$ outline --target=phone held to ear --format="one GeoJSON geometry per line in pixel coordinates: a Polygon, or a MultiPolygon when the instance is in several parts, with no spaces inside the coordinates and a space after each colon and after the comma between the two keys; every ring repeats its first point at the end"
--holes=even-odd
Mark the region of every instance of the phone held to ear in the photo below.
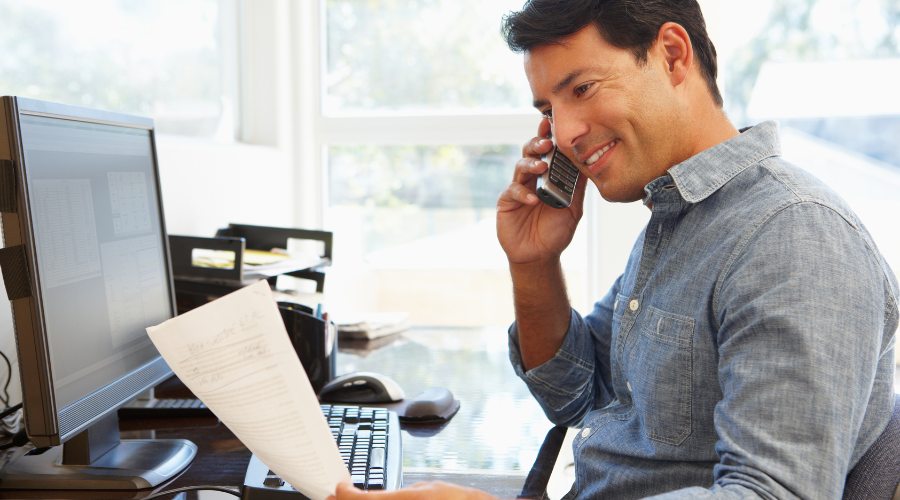
{"type": "Polygon", "coordinates": [[[553,148],[540,158],[548,164],[548,169],[538,178],[536,192],[538,196],[544,203],[553,208],[562,209],[570,206],[579,172],[575,165],[566,156],[559,152],[554,141],[553,148]]]}

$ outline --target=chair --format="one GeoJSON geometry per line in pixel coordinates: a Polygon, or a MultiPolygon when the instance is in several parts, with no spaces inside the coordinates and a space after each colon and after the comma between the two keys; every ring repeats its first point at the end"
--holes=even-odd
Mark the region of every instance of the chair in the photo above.
{"type": "Polygon", "coordinates": [[[847,477],[843,496],[843,500],[900,500],[900,395],[895,395],[895,401],[893,413],[886,428],[860,460],[847,477]]]}
{"type": "Polygon", "coordinates": [[[549,430],[540,448],[535,461],[526,479],[521,494],[516,498],[534,500],[548,500],[547,493],[547,486],[556,461],[567,432],[567,428],[562,426],[555,426],[549,430]]]}
{"type": "MultiPolygon", "coordinates": [[[[900,500],[900,393],[895,398],[894,410],[886,428],[860,460],[847,477],[843,494],[843,500],[900,500]]],[[[551,429],[546,436],[533,466],[527,477],[521,493],[518,497],[535,500],[548,500],[546,488],[566,432],[566,428],[558,426],[551,429]]]]}

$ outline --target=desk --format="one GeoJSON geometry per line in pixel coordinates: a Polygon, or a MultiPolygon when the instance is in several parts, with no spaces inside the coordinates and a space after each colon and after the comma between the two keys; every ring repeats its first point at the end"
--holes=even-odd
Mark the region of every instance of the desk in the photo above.
{"type": "MultiPolygon", "coordinates": [[[[365,345],[357,343],[343,343],[338,358],[338,374],[354,371],[377,371],[397,380],[410,398],[429,386],[448,387],[461,402],[459,413],[443,428],[423,427],[403,430],[404,464],[404,484],[437,479],[477,487],[502,498],[515,498],[547,432],[551,426],[523,383],[515,375],[508,360],[505,328],[466,329],[442,328],[438,329],[416,329],[365,345]]],[[[186,419],[163,421],[122,421],[123,437],[188,438],[198,445],[198,455],[185,472],[164,487],[168,489],[196,485],[241,486],[250,453],[225,426],[214,420],[186,419]]],[[[148,497],[153,490],[137,492],[1,492],[0,498],[126,499],[148,497]]],[[[179,500],[229,500],[237,497],[222,493],[208,491],[173,497],[179,500]]],[[[177,390],[162,387],[158,397],[174,396],[177,390]]],[[[8,454],[0,456],[2,464],[9,458],[8,454]]]]}
{"type": "Polygon", "coordinates": [[[400,383],[409,398],[429,386],[448,387],[461,402],[459,413],[440,431],[407,427],[403,432],[404,484],[412,484],[417,481],[439,479],[478,487],[503,498],[514,498],[519,492],[547,432],[552,426],[524,384],[515,374],[509,362],[506,328],[469,328],[413,329],[390,339],[380,339],[388,344],[372,350],[354,349],[351,343],[344,343],[337,361],[339,375],[355,371],[376,371],[391,377],[400,383]]]}

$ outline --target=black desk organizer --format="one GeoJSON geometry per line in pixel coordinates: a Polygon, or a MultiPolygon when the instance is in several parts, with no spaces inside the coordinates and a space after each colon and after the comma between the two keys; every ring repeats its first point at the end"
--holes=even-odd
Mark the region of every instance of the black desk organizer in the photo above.
{"type": "Polygon", "coordinates": [[[313,266],[289,270],[280,274],[313,281],[319,294],[323,292],[325,275],[321,269],[331,264],[333,234],[325,231],[233,224],[219,230],[213,238],[204,237],[169,235],[170,251],[178,311],[182,313],[262,279],[269,281],[271,287],[275,287],[277,276],[270,276],[245,273],[243,262],[244,253],[246,249],[268,251],[274,248],[287,248],[288,239],[320,241],[325,245],[319,260],[313,266]],[[232,251],[235,255],[234,267],[230,269],[193,266],[192,255],[194,249],[202,249],[232,251]]]}

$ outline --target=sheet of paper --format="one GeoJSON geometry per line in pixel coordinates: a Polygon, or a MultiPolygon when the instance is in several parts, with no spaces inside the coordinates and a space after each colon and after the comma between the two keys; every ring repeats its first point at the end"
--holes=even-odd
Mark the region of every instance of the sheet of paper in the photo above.
{"type": "Polygon", "coordinates": [[[275,301],[266,281],[260,281],[147,330],[150,337],[170,367],[193,393],[265,464],[293,487],[313,500],[323,500],[333,493],[338,482],[350,482],[349,472],[344,465],[313,390],[289,339],[275,301]]]}

